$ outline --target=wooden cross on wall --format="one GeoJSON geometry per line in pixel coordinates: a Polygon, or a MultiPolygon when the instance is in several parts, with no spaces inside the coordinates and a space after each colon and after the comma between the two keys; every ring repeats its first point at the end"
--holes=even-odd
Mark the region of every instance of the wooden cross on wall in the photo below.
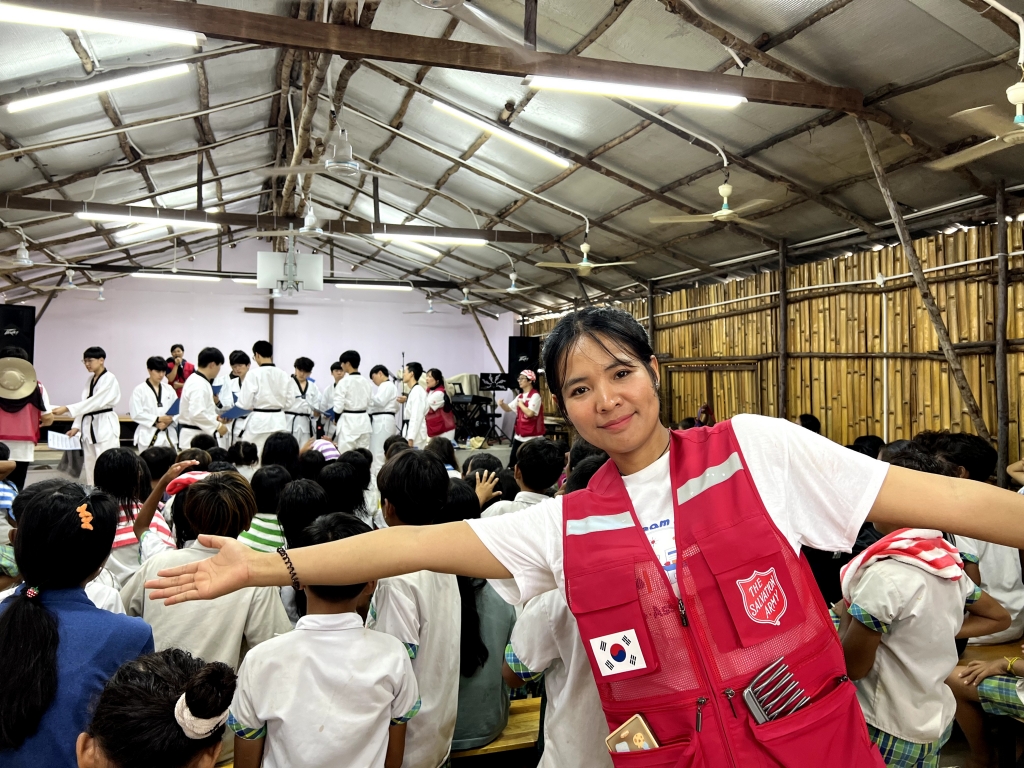
{"type": "Polygon", "coordinates": [[[268,340],[272,346],[274,342],[274,319],[275,315],[295,315],[299,314],[298,310],[292,309],[276,309],[274,305],[274,298],[269,298],[269,308],[258,308],[244,307],[244,312],[249,313],[264,314],[268,315],[268,321],[269,325],[268,334],[268,340]]]}

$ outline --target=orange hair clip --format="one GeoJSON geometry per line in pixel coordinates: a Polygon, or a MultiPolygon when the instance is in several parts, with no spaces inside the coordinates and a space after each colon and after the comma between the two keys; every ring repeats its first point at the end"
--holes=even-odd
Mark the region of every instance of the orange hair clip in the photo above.
{"type": "Polygon", "coordinates": [[[93,515],[88,511],[87,504],[85,502],[76,509],[81,520],[81,528],[87,530],[93,530],[91,523],[93,519],[93,515]]]}

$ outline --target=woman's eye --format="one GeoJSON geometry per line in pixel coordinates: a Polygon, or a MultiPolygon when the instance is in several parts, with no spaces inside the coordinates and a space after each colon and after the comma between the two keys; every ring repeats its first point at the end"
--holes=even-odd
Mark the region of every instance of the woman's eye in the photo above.
{"type": "Polygon", "coordinates": [[[615,374],[616,378],[623,378],[631,373],[628,369],[624,369],[619,371],[615,374]]]}
{"type": "Polygon", "coordinates": [[[571,393],[572,396],[578,396],[586,392],[586,388],[581,386],[574,389],[571,393]]]}

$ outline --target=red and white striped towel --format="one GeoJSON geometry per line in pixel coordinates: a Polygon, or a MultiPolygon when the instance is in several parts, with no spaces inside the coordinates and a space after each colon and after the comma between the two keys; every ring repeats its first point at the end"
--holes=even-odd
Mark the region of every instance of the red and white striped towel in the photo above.
{"type": "MultiPolygon", "coordinates": [[[[134,524],[123,509],[119,512],[119,520],[112,549],[116,549],[139,543],[134,532],[134,524]]],[[[150,524],[149,530],[156,535],[171,548],[177,548],[174,536],[168,526],[160,512],[156,512],[150,524]]],[[[134,509],[136,516],[141,507],[137,504],[134,509]]]]}
{"type": "Polygon", "coordinates": [[[963,562],[957,549],[943,538],[940,531],[932,529],[914,529],[904,528],[887,535],[866,549],[844,566],[840,573],[842,592],[845,602],[849,605],[853,586],[861,570],[882,559],[889,558],[914,566],[940,577],[955,581],[961,578],[963,571],[963,562]]]}

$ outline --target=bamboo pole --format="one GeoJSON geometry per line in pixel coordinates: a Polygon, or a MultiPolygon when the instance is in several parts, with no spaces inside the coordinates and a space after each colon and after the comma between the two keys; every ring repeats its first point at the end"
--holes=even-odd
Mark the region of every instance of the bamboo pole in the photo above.
{"type": "Polygon", "coordinates": [[[923,269],[915,251],[913,242],[901,212],[894,200],[882,162],[869,126],[862,118],[857,117],[856,121],[864,142],[879,187],[896,228],[912,273],[937,335],[940,346],[978,435],[987,440],[992,439],[982,416],[978,403],[971,390],[938,308],[925,280],[923,269]]]}
{"type": "Polygon", "coordinates": [[[506,373],[505,369],[493,348],[485,330],[477,314],[475,307],[471,306],[470,310],[483,337],[487,347],[495,361],[502,375],[506,373]]]}
{"type": "Polygon", "coordinates": [[[1005,211],[1006,207],[1005,184],[1001,179],[997,186],[996,210],[997,222],[997,232],[996,247],[998,259],[998,283],[996,291],[995,330],[995,359],[998,451],[997,472],[997,481],[1000,487],[1008,487],[1008,477],[1006,471],[1009,453],[1009,397],[1007,371],[1008,255],[1008,230],[1005,211]]]}
{"type": "Polygon", "coordinates": [[[777,413],[779,418],[788,419],[787,383],[788,361],[788,305],[787,290],[788,286],[787,271],[787,246],[785,240],[780,240],[779,245],[779,306],[778,315],[779,319],[778,332],[778,377],[779,375],[777,413]]]}

